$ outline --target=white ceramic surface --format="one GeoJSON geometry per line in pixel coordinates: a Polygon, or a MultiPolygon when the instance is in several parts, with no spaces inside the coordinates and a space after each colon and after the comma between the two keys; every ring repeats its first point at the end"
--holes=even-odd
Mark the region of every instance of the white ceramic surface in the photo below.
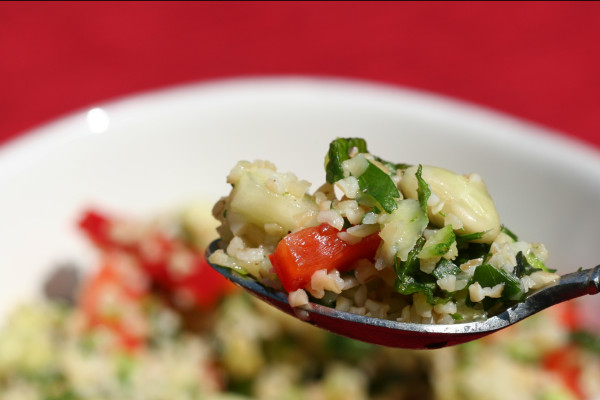
{"type": "Polygon", "coordinates": [[[122,214],[146,217],[200,198],[212,202],[230,190],[224,180],[231,167],[240,159],[269,159],[282,170],[292,171],[317,185],[324,180],[323,159],[330,139],[340,136],[366,137],[371,151],[389,160],[443,166],[461,173],[478,172],[483,176],[495,201],[503,222],[525,240],[545,242],[551,253],[550,265],[566,272],[600,263],[597,249],[600,236],[600,154],[544,128],[475,106],[425,93],[354,81],[292,77],[283,78],[239,79],[180,87],[134,96],[79,112],[34,131],[0,149],[0,318],[18,301],[36,294],[49,268],[67,259],[92,264],[93,253],[73,225],[82,209],[91,205],[122,214]]]}

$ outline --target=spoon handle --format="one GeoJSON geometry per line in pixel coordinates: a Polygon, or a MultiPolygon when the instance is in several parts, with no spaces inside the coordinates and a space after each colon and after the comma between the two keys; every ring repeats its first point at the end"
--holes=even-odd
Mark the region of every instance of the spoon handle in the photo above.
{"type": "Polygon", "coordinates": [[[562,276],[558,284],[554,286],[556,289],[555,295],[559,296],[560,300],[558,301],[563,301],[582,296],[587,294],[592,295],[600,292],[600,264],[594,268],[581,270],[562,276]]]}
{"type": "Polygon", "coordinates": [[[544,288],[528,297],[525,302],[520,304],[519,310],[515,310],[519,316],[524,317],[535,313],[549,307],[562,302],[586,295],[592,295],[600,292],[600,264],[594,268],[581,270],[568,274],[562,276],[554,285],[544,288]]]}

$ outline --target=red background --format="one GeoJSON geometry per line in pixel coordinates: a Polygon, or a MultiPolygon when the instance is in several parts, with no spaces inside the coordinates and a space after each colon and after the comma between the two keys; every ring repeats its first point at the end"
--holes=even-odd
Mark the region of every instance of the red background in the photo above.
{"type": "Polygon", "coordinates": [[[560,130],[600,149],[600,3],[569,2],[473,3],[284,2],[130,3],[0,3],[0,144],[31,128],[72,111],[125,95],[175,84],[241,76],[296,74],[357,78],[427,90],[473,102],[560,130]]]}

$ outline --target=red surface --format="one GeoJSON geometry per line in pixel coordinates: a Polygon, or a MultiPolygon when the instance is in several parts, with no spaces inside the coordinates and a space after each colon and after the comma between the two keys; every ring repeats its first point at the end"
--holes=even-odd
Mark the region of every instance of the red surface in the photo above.
{"type": "Polygon", "coordinates": [[[15,137],[28,129],[77,109],[125,95],[170,85],[238,76],[296,74],[351,77],[423,89],[485,105],[557,129],[600,148],[600,3],[556,2],[526,3],[383,3],[360,2],[340,3],[251,2],[245,3],[111,3],[4,3],[0,4],[0,143],[15,137]]]}

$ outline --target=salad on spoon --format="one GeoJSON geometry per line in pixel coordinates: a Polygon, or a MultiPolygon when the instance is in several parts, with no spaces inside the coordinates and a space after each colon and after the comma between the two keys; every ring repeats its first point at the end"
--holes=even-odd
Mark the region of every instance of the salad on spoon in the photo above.
{"type": "Polygon", "coordinates": [[[214,268],[265,301],[308,322],[343,335],[378,344],[409,348],[433,348],[456,344],[478,338],[509,325],[557,302],[598,290],[598,268],[577,273],[565,280],[547,267],[548,252],[543,244],[521,240],[501,223],[493,201],[482,178],[478,174],[460,175],[439,167],[389,162],[369,152],[365,140],[358,138],[339,138],[331,142],[325,158],[325,183],[311,194],[310,183],[291,173],[280,173],[269,161],[239,162],[226,177],[233,189],[214,206],[213,214],[222,223],[218,230],[221,238],[209,247],[208,260],[214,268]]]}

